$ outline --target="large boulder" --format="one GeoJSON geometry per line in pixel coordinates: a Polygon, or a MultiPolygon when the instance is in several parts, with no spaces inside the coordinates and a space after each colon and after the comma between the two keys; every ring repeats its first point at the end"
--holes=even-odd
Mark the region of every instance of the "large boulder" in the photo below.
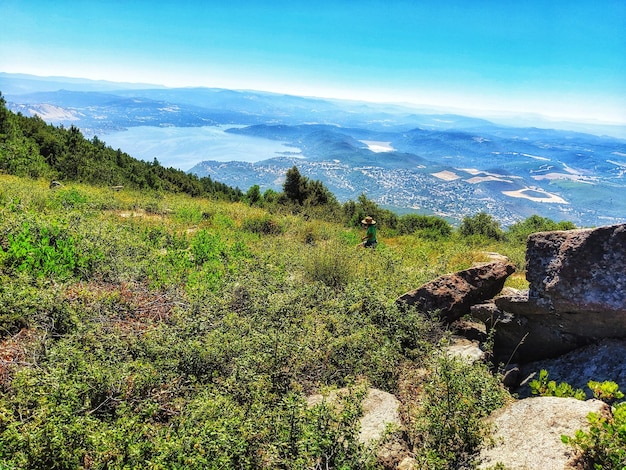
{"type": "Polygon", "coordinates": [[[563,444],[561,440],[561,435],[573,436],[578,429],[589,430],[589,424],[586,418],[589,413],[593,412],[610,417],[610,408],[605,403],[598,400],[581,401],[571,398],[537,397],[517,401],[493,413],[487,420],[494,426],[494,446],[481,449],[479,468],[490,468],[501,462],[505,468],[520,470],[533,470],[537,469],[564,470],[582,469],[581,463],[572,448],[563,444]]]}
{"type": "Polygon", "coordinates": [[[570,332],[587,336],[606,337],[615,337],[626,336],[626,223],[592,229],[547,232],[543,232],[530,235],[527,242],[526,263],[526,277],[529,282],[529,302],[540,310],[562,315],[570,332]],[[574,318],[581,314],[582,318],[574,318]]]}
{"type": "Polygon", "coordinates": [[[555,357],[604,338],[626,338],[626,224],[592,229],[535,233],[528,237],[526,259],[526,277],[529,282],[529,288],[526,292],[506,289],[489,303],[472,307],[472,315],[486,322],[487,326],[495,329],[494,340],[494,354],[497,360],[503,362],[526,362],[555,357]]]}
{"type": "Polygon", "coordinates": [[[442,276],[412,291],[406,293],[395,300],[400,307],[409,306],[415,306],[421,311],[427,314],[437,312],[441,321],[450,323],[470,313],[470,307],[493,297],[501,291],[507,277],[516,270],[513,264],[500,262],[487,263],[454,273],[442,276]]]}

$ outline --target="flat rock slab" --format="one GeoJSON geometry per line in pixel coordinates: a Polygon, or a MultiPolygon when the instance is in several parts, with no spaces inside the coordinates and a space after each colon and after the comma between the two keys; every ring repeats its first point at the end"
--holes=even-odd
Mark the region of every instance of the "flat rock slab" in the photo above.
{"type": "Polygon", "coordinates": [[[487,420],[495,426],[494,438],[495,446],[481,450],[479,468],[486,469],[502,462],[506,469],[525,470],[547,469],[554,470],[565,470],[582,469],[573,448],[562,443],[561,435],[573,436],[578,429],[588,430],[589,426],[586,416],[591,412],[600,413],[608,416],[610,412],[608,405],[598,400],[581,401],[571,398],[537,397],[517,401],[493,413],[487,420]]]}

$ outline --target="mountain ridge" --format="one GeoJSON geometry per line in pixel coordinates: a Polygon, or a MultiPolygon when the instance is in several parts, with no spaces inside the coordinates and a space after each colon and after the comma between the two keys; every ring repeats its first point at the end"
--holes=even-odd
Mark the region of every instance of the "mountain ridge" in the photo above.
{"type": "MultiPolygon", "coordinates": [[[[322,180],[340,200],[355,199],[361,193],[392,209],[431,212],[459,220],[482,210],[492,213],[502,224],[508,225],[534,214],[588,226],[625,222],[626,204],[615,196],[626,189],[626,140],[555,129],[505,127],[480,118],[447,114],[422,114],[401,106],[300,97],[263,92],[199,88],[153,88],[94,92],[63,90],[21,95],[7,95],[8,108],[25,113],[45,104],[58,107],[48,117],[57,116],[56,124],[76,125],[87,135],[99,135],[106,141],[107,134],[139,126],[168,128],[177,127],[234,126],[225,133],[281,142],[301,151],[279,152],[252,163],[213,161],[203,157],[203,149],[197,148],[197,164],[182,169],[245,189],[257,183],[264,189],[279,189],[284,171],[296,164],[307,177],[322,180]]],[[[4,73],[0,78],[0,87],[9,79],[4,73]]],[[[166,140],[147,147],[158,149],[166,140]]],[[[146,155],[148,161],[162,156],[146,155]]]]}

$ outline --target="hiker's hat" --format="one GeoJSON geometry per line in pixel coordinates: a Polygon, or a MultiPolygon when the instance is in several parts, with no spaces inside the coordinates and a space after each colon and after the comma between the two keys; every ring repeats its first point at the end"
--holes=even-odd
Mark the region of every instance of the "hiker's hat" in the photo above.
{"type": "Polygon", "coordinates": [[[362,222],[362,224],[369,225],[375,225],[376,223],[376,221],[370,216],[368,216],[360,222],[362,222]]]}

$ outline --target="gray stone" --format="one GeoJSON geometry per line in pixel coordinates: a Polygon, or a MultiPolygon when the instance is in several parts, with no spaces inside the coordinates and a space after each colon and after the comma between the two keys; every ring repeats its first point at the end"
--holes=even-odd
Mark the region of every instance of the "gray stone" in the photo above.
{"type": "Polygon", "coordinates": [[[592,393],[586,384],[591,380],[600,382],[607,381],[617,382],[621,391],[626,390],[626,339],[604,339],[595,344],[588,345],[577,349],[557,358],[533,362],[520,366],[520,375],[523,380],[521,386],[515,390],[516,394],[521,397],[526,397],[532,395],[527,382],[538,377],[540,371],[544,368],[548,372],[550,380],[554,380],[558,383],[565,382],[578,389],[582,389],[586,393],[588,398],[592,398],[592,393]]]}
{"type": "Polygon", "coordinates": [[[401,427],[401,422],[399,414],[399,410],[400,402],[395,396],[387,392],[371,388],[368,392],[362,404],[363,414],[360,420],[360,426],[359,441],[363,443],[370,443],[380,439],[388,426],[397,429],[401,427]]]}
{"type": "MultiPolygon", "coordinates": [[[[622,335],[626,334],[626,223],[592,229],[535,233],[529,236],[527,243],[526,262],[526,277],[530,284],[529,301],[552,311],[563,313],[595,313],[615,319],[621,316],[620,329],[622,335]]],[[[613,322],[609,321],[600,323],[608,326],[613,322]]]]}
{"type": "Polygon", "coordinates": [[[581,469],[580,461],[572,448],[563,444],[561,440],[561,435],[573,436],[578,429],[589,430],[589,424],[586,418],[590,412],[599,413],[606,416],[610,416],[610,409],[605,403],[598,400],[581,401],[571,398],[537,397],[516,401],[493,413],[487,420],[495,429],[493,437],[494,447],[484,447],[480,453],[480,468],[485,469],[501,463],[508,469],[523,470],[547,469],[554,470],[566,470],[581,469]]]}
{"type": "Polygon", "coordinates": [[[486,357],[486,353],[480,346],[479,342],[474,340],[475,341],[462,337],[452,336],[450,345],[445,347],[445,351],[450,355],[461,359],[469,363],[484,361],[486,357]]]}
{"type": "MultiPolygon", "coordinates": [[[[387,392],[373,388],[369,388],[366,395],[361,404],[363,413],[360,419],[360,426],[359,441],[365,444],[369,444],[380,439],[383,435],[388,426],[397,429],[401,428],[401,422],[399,414],[399,410],[400,402],[395,396],[387,392]]],[[[307,398],[307,402],[309,406],[314,406],[325,400],[331,403],[336,403],[339,397],[348,395],[351,389],[343,388],[331,392],[326,396],[320,394],[312,395],[307,398]]]]}

